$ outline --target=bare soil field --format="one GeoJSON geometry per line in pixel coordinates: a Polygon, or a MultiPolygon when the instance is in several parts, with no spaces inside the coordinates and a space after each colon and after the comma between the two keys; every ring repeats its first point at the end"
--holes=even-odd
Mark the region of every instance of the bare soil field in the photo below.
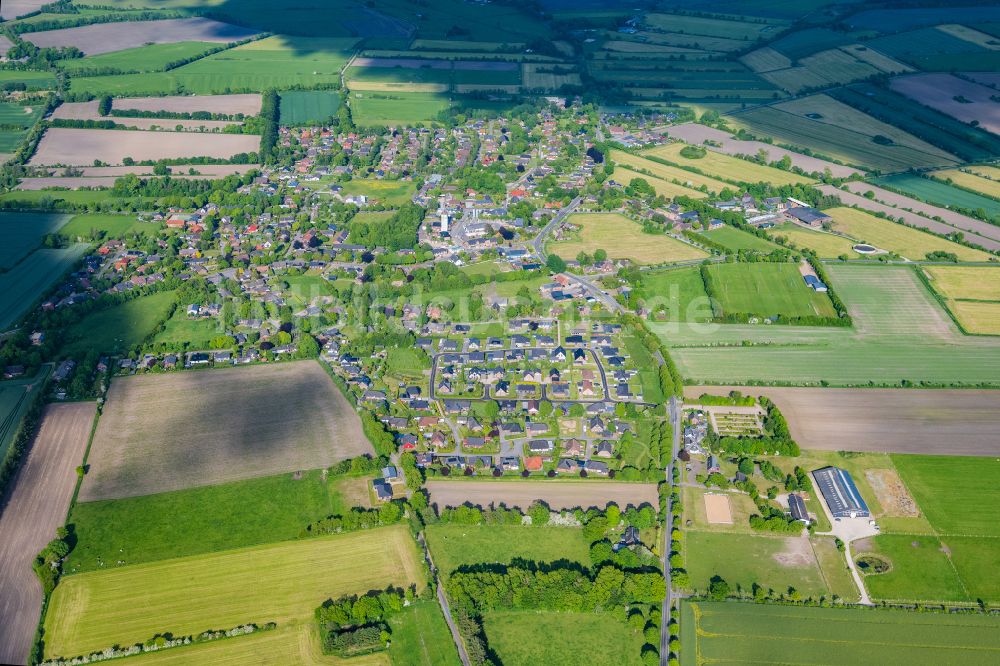
{"type": "Polygon", "coordinates": [[[62,47],[75,46],[89,56],[147,45],[191,41],[226,43],[240,41],[256,35],[259,31],[203,18],[184,18],[152,21],[119,22],[81,26],[26,34],[24,38],[39,47],[62,47]]]}
{"type": "Polygon", "coordinates": [[[0,4],[0,17],[8,21],[40,9],[44,4],[49,4],[48,0],[3,0],[0,4]]]}
{"type": "Polygon", "coordinates": [[[368,67],[414,69],[464,70],[468,71],[511,71],[519,69],[520,65],[514,62],[494,61],[472,61],[450,60],[358,57],[351,62],[351,67],[368,67]]]}
{"type": "Polygon", "coordinates": [[[555,481],[539,480],[517,481],[472,481],[458,480],[450,481],[432,480],[425,485],[431,496],[430,501],[441,506],[459,506],[467,502],[482,506],[504,503],[511,507],[515,506],[525,509],[538,499],[544,501],[553,509],[603,507],[612,502],[623,508],[630,504],[637,506],[646,502],[656,506],[658,501],[656,485],[607,481],[555,481]]]}
{"type": "Polygon", "coordinates": [[[792,435],[803,449],[970,456],[1000,456],[1000,390],[898,389],[850,389],[828,388],[686,386],[685,393],[694,397],[706,392],[721,395],[735,389],[754,395],[765,395],[774,401],[788,422],[792,435]]]}
{"type": "Polygon", "coordinates": [[[732,524],[733,520],[728,496],[720,494],[704,494],[704,500],[707,522],[711,524],[732,524]]]}
{"type": "Polygon", "coordinates": [[[327,467],[343,459],[374,451],[362,432],[359,417],[317,362],[305,361],[264,366],[129,377],[114,380],[95,436],[89,460],[92,468],[81,489],[80,501],[121,498],[215,484],[268,475],[327,467]]]}
{"type": "Polygon", "coordinates": [[[125,157],[130,157],[138,161],[198,157],[228,158],[241,153],[257,152],[260,145],[260,137],[253,135],[221,134],[206,134],[187,132],[153,132],[147,131],[50,128],[45,133],[29,163],[33,166],[67,165],[72,166],[89,166],[96,159],[108,164],[120,165],[125,157]]]}
{"type": "Polygon", "coordinates": [[[259,113],[261,106],[261,94],[232,94],[230,95],[186,95],[155,97],[121,98],[113,100],[113,108],[118,110],[159,111],[166,111],[178,113],[191,113],[199,111],[234,115],[239,114],[250,116],[259,113]]]}
{"type": "Polygon", "coordinates": [[[52,118],[59,119],[88,120],[109,120],[131,129],[146,130],[154,129],[172,131],[179,127],[183,130],[194,131],[205,131],[220,130],[228,125],[243,124],[238,121],[212,120],[197,120],[146,118],[134,118],[110,116],[100,116],[97,107],[99,101],[95,100],[89,102],[65,103],[58,107],[52,114],[52,118]]]}
{"type": "Polygon", "coordinates": [[[920,515],[919,509],[910,495],[908,490],[895,469],[871,469],[865,471],[865,476],[876,495],[886,515],[902,517],[916,517],[920,515]]]}
{"type": "Polygon", "coordinates": [[[942,219],[951,220],[948,224],[931,219],[922,215],[866,198],[857,192],[873,191],[880,200],[884,196],[877,191],[885,192],[885,196],[915,210],[916,206],[936,208],[901,195],[886,191],[871,184],[860,182],[849,182],[845,185],[854,191],[845,191],[831,185],[818,185],[817,188],[825,194],[837,196],[846,206],[853,206],[876,213],[881,212],[896,218],[902,218],[906,224],[940,234],[949,234],[958,231],[964,232],[966,240],[991,251],[1000,250],[1000,240],[996,237],[1000,229],[989,224],[942,209],[949,216],[941,215],[942,219]],[[975,227],[992,235],[987,237],[967,228],[972,225],[957,218],[964,218],[975,223],[975,227]]]}
{"type": "Polygon", "coordinates": [[[4,57],[9,49],[13,46],[13,42],[11,42],[9,38],[4,35],[0,35],[0,58],[4,57]]]}
{"type": "Polygon", "coordinates": [[[97,405],[91,401],[48,406],[40,428],[27,458],[17,477],[9,501],[0,517],[0,664],[27,663],[43,600],[41,585],[31,567],[33,559],[55,535],[56,528],[64,523],[77,479],[75,468],[82,463],[97,405]]]}
{"type": "Polygon", "coordinates": [[[938,110],[963,122],[978,121],[980,127],[994,133],[1000,133],[1000,107],[990,98],[996,94],[993,89],[943,73],[928,73],[909,76],[898,77],[890,81],[890,88],[925,105],[938,110]],[[965,100],[960,102],[956,98],[965,100]]]}
{"type": "Polygon", "coordinates": [[[735,139],[727,132],[695,123],[686,123],[668,128],[669,135],[695,145],[702,145],[705,140],[719,142],[721,147],[707,146],[709,148],[733,156],[741,155],[756,156],[761,148],[767,152],[769,161],[776,161],[788,156],[794,166],[798,166],[807,172],[816,172],[823,173],[824,169],[829,168],[832,175],[838,177],[847,177],[861,172],[854,168],[808,156],[759,141],[746,141],[735,139]]]}

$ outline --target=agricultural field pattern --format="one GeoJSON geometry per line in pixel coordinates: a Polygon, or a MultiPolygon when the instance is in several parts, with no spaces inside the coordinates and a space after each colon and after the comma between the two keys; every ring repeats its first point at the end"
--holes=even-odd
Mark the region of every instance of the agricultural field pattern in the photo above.
{"type": "Polygon", "coordinates": [[[325,0],[1,0],[0,14],[0,663],[27,666],[88,664],[422,666],[707,666],[711,664],[996,664],[1000,646],[1000,3],[975,1],[691,0],[325,0]]]}

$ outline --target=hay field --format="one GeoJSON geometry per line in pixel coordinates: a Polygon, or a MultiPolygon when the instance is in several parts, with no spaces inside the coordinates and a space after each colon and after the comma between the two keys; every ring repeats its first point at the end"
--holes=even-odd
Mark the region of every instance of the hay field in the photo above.
{"type": "Polygon", "coordinates": [[[972,190],[993,198],[1000,198],[1000,182],[963,170],[955,169],[949,169],[931,172],[929,175],[936,179],[948,181],[962,188],[972,190]]]}
{"type": "Polygon", "coordinates": [[[619,214],[596,214],[573,214],[569,216],[568,223],[581,227],[578,239],[553,242],[548,246],[549,251],[567,259],[574,259],[581,250],[591,255],[596,249],[605,249],[611,259],[629,259],[640,264],[654,264],[699,259],[709,256],[704,251],[665,235],[644,233],[639,224],[619,214]]]}
{"type": "Polygon", "coordinates": [[[72,166],[90,166],[96,158],[110,165],[120,165],[125,157],[130,157],[137,161],[202,157],[230,158],[241,153],[256,153],[260,145],[260,137],[253,135],[225,134],[202,134],[186,132],[153,132],[149,131],[49,128],[45,133],[29,163],[33,166],[67,165],[72,166]]]}
{"type": "Polygon", "coordinates": [[[1000,648],[1000,619],[983,615],[953,615],[890,610],[848,609],[698,601],[682,603],[682,666],[721,661],[744,663],[770,663],[786,661],[791,644],[798,654],[809,655],[809,663],[818,666],[837,666],[847,663],[939,663],[959,663],[975,666],[994,663],[996,651],[1000,648]]]}
{"type": "Polygon", "coordinates": [[[316,607],[327,598],[385,588],[390,585],[423,587],[425,580],[417,547],[405,526],[396,526],[288,542],[70,576],[61,581],[52,598],[46,618],[46,657],[70,656],[114,645],[145,641],[157,633],[168,631],[182,636],[212,628],[227,628],[249,622],[276,622],[280,625],[311,620],[316,607]]]}
{"type": "Polygon", "coordinates": [[[657,147],[644,152],[646,154],[661,158],[678,165],[694,167],[711,176],[731,181],[752,183],[765,182],[781,185],[809,183],[812,179],[795,174],[715,152],[709,150],[703,157],[696,159],[687,158],[679,154],[686,144],[676,143],[657,147]]]}
{"type": "Polygon", "coordinates": [[[357,415],[320,366],[312,360],[263,366],[194,372],[179,372],[164,376],[135,376],[114,380],[90,453],[91,470],[82,486],[79,501],[120,498],[221,483],[284,472],[327,467],[344,458],[372,452],[371,444],[363,436],[357,415]]]}
{"type": "Polygon", "coordinates": [[[836,313],[827,294],[815,291],[805,284],[796,264],[787,263],[724,263],[711,265],[707,268],[716,301],[714,305],[718,316],[730,314],[748,314],[763,318],[777,315],[783,318],[802,317],[835,317],[836,313]]]}
{"type": "Polygon", "coordinates": [[[683,186],[630,169],[626,167],[616,166],[610,178],[623,185],[628,185],[633,179],[640,178],[647,182],[657,194],[671,199],[676,196],[687,196],[696,199],[703,199],[707,197],[706,193],[683,186]]]}
{"type": "Polygon", "coordinates": [[[63,525],[77,480],[75,468],[82,463],[96,409],[96,402],[79,402],[53,405],[46,408],[41,425],[25,461],[17,476],[9,500],[0,516],[0,663],[26,663],[43,601],[41,586],[31,566],[33,559],[55,535],[56,528],[63,525]]]}
{"type": "Polygon", "coordinates": [[[467,502],[484,507],[492,503],[498,504],[502,502],[511,507],[516,506],[526,510],[535,500],[543,500],[553,509],[598,507],[602,509],[612,502],[624,508],[627,504],[637,506],[646,503],[657,506],[658,498],[655,484],[620,482],[600,480],[594,481],[571,480],[551,482],[533,480],[525,481],[456,481],[428,481],[426,487],[431,496],[430,501],[441,506],[458,506],[467,502]]]}
{"type": "Polygon", "coordinates": [[[885,453],[905,453],[959,456],[1000,456],[1000,445],[994,435],[1000,428],[1000,390],[951,390],[859,389],[780,387],[691,386],[684,391],[690,395],[710,394],[721,395],[733,389],[755,395],[765,395],[775,402],[787,420],[793,436],[803,449],[831,451],[844,450],[885,453]]]}
{"type": "Polygon", "coordinates": [[[683,169],[651,160],[635,155],[621,151],[613,150],[611,154],[611,160],[616,164],[625,166],[634,169],[647,171],[655,177],[671,183],[677,183],[692,188],[706,187],[709,191],[716,192],[732,187],[730,184],[721,180],[683,169]]]}
{"type": "Polygon", "coordinates": [[[258,31],[199,17],[197,18],[169,19],[164,20],[102,23],[26,34],[24,39],[41,48],[75,46],[88,55],[108,53],[124,49],[140,47],[151,43],[156,44],[190,41],[225,43],[240,41],[256,35],[258,31]]]}
{"type": "Polygon", "coordinates": [[[944,251],[954,253],[961,261],[985,261],[991,258],[989,254],[923,232],[852,208],[838,207],[824,211],[834,219],[833,229],[850,237],[898,254],[912,260],[923,260],[926,254],[936,251],[944,251]]]}
{"type": "Polygon", "coordinates": [[[948,308],[957,319],[965,331],[975,334],[1000,335],[1000,268],[988,267],[953,266],[928,266],[923,269],[931,281],[932,288],[945,300],[948,308]]]}
{"type": "Polygon", "coordinates": [[[822,258],[830,258],[837,257],[843,254],[853,257],[859,256],[853,250],[854,241],[841,236],[819,231],[814,231],[793,223],[786,223],[767,230],[768,234],[774,237],[783,237],[798,247],[812,249],[822,258]]]}

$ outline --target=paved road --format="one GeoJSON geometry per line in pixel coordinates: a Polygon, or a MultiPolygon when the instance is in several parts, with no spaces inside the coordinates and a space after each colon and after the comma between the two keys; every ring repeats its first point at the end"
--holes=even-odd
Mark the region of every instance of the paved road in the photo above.
{"type": "Polygon", "coordinates": [[[568,273],[564,273],[573,282],[580,285],[585,291],[605,306],[610,312],[618,314],[622,313],[626,310],[620,303],[595,284],[587,277],[568,273]]]}
{"type": "MultiPolygon", "coordinates": [[[[664,556],[663,568],[666,585],[666,592],[661,613],[661,633],[660,656],[661,665],[666,666],[668,662],[669,648],[669,627],[670,613],[676,596],[673,592],[669,562],[673,516],[672,501],[668,495],[665,517],[664,546],[663,550],[664,556]]],[[[673,431],[670,463],[665,470],[666,483],[673,489],[673,470],[680,447],[682,403],[678,401],[677,396],[671,396],[668,406],[668,414],[673,431]]],[[[654,354],[654,358],[659,366],[665,365],[665,360],[658,349],[654,354]]]]}
{"type": "Polygon", "coordinates": [[[534,253],[540,258],[544,260],[546,256],[544,249],[544,241],[547,235],[559,225],[570,214],[577,208],[582,201],[582,197],[577,197],[571,201],[569,205],[560,210],[544,228],[542,229],[531,243],[534,253]]]}

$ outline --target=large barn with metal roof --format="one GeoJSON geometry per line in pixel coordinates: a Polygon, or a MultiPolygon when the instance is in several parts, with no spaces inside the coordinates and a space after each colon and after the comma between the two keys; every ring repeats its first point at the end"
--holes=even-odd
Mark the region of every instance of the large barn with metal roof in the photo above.
{"type": "Polygon", "coordinates": [[[832,467],[827,467],[813,472],[813,476],[819,489],[822,494],[833,517],[841,518],[870,517],[870,511],[857,488],[849,472],[840,468],[832,467]]]}

